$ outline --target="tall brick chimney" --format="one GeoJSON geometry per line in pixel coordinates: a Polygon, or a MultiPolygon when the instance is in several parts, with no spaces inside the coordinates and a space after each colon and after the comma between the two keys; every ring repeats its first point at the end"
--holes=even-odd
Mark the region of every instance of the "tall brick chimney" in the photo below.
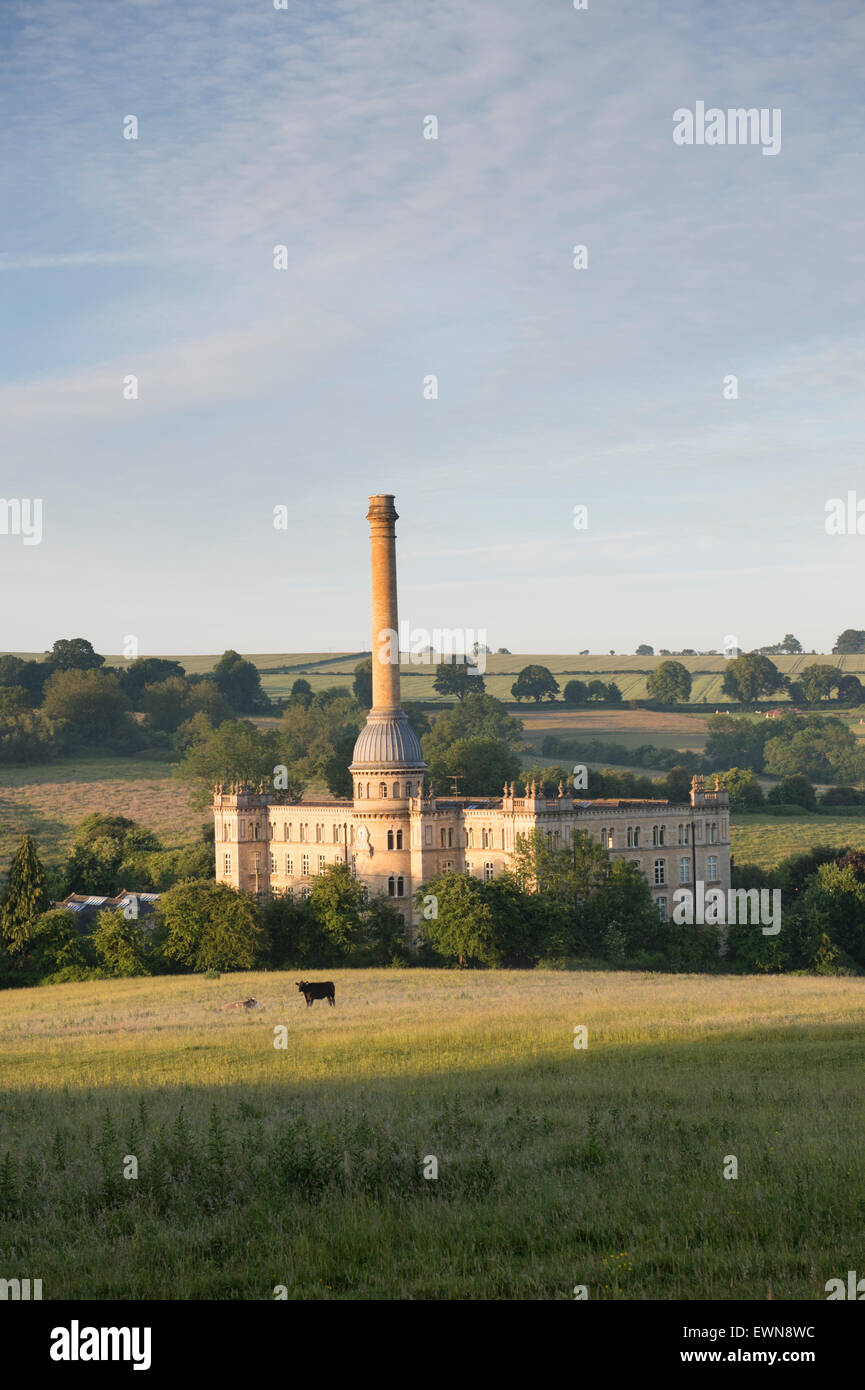
{"type": "Polygon", "coordinates": [[[395,523],[398,518],[392,494],[371,495],[367,519],[370,524],[371,560],[373,710],[395,710],[400,708],[399,650],[395,536],[395,523]]]}
{"type": "Polygon", "coordinates": [[[367,519],[370,525],[371,551],[372,645],[372,706],[355,744],[350,770],[355,778],[355,804],[365,810],[369,802],[388,801],[388,809],[421,795],[426,766],[419,741],[400,703],[398,619],[395,544],[395,523],[398,518],[392,494],[371,495],[367,519]]]}

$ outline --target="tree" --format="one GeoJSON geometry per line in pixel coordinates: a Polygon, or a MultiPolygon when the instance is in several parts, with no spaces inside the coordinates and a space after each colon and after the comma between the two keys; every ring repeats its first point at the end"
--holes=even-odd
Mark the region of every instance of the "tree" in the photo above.
{"type": "Polygon", "coordinates": [[[482,882],[471,876],[448,871],[429,881],[418,890],[415,900],[421,910],[427,905],[424,899],[435,899],[436,914],[423,922],[422,932],[424,941],[447,961],[458,961],[460,965],[499,965],[502,951],[496,941],[495,926],[492,908],[485,898],[482,882]]]}
{"type": "Polygon", "coordinates": [[[82,637],[72,639],[61,639],[54,642],[49,659],[55,670],[62,671],[75,670],[84,671],[96,669],[104,664],[105,658],[95,652],[90,642],[82,637]]]}
{"type": "Polygon", "coordinates": [[[478,673],[475,666],[470,666],[464,661],[460,662],[453,658],[441,662],[437,667],[433,687],[439,694],[456,696],[461,702],[470,694],[484,694],[485,686],[483,676],[478,673]]]}
{"type": "Polygon", "coordinates": [[[262,690],[260,674],[252,662],[242,658],[236,651],[230,649],[225,651],[210,675],[235,713],[239,714],[264,712],[270,708],[270,701],[262,690]]]}
{"type": "Polygon", "coordinates": [[[824,664],[818,664],[814,663],[806,667],[799,675],[806,699],[810,703],[815,703],[830,697],[831,691],[838,686],[841,675],[839,668],[824,664]]]}
{"type": "Polygon", "coordinates": [[[567,682],[564,688],[563,699],[565,704],[570,705],[580,705],[586,703],[588,699],[588,688],[585,682],[578,679],[574,679],[567,682]]]}
{"type": "Polygon", "coordinates": [[[161,842],[153,833],[133,820],[122,816],[94,813],[82,820],[77,827],[74,843],[65,863],[63,874],[66,892],[113,896],[124,889],[149,888],[150,882],[137,883],[125,881],[130,860],[140,864],[149,854],[163,850],[161,842]]]}
{"type": "Polygon", "coordinates": [[[498,740],[473,737],[457,740],[429,758],[428,783],[440,788],[455,776],[463,780],[462,794],[473,796],[488,796],[500,794],[505,781],[515,780],[520,775],[520,758],[508,744],[498,740]]]}
{"type": "Polygon", "coordinates": [[[607,687],[605,683],[599,679],[594,679],[588,683],[587,690],[587,696],[589,701],[603,701],[606,695],[607,687]]]}
{"type": "Polygon", "coordinates": [[[263,784],[288,800],[300,796],[304,785],[303,775],[291,758],[292,749],[284,736],[284,729],[261,731],[249,721],[225,721],[215,729],[210,729],[187,748],[176,770],[177,777],[193,784],[192,805],[202,808],[210,803],[214,786],[227,783],[263,784]],[[275,784],[277,768],[286,767],[285,786],[275,784]]]}
{"type": "Polygon", "coordinates": [[[25,834],[11,860],[5,889],[0,904],[0,931],[7,950],[14,957],[21,957],[30,943],[33,926],[39,916],[49,908],[49,901],[44,870],[31,837],[25,834]]]}
{"type": "Polygon", "coordinates": [[[352,876],[348,864],[329,864],[323,872],[312,880],[309,897],[310,912],[320,928],[325,940],[330,946],[331,958],[350,955],[362,943],[364,936],[362,914],[364,902],[364,886],[352,876]]]}
{"type": "Polygon", "coordinates": [[[607,686],[605,698],[605,702],[609,704],[620,704],[622,701],[622,695],[621,691],[615,682],[610,682],[607,686]]]}
{"type": "Polygon", "coordinates": [[[255,967],[266,948],[267,939],[260,923],[260,912],[252,899],[224,883],[190,880],[175,886],[161,896],[157,909],[157,926],[156,943],[166,959],[195,972],[213,969],[222,971],[249,970],[255,967]]]}
{"type": "Polygon", "coordinates": [[[767,795],[766,800],[771,805],[799,805],[808,810],[813,811],[816,807],[816,792],[810,781],[804,776],[797,774],[786,778],[771,788],[767,795]]]}
{"type": "Polygon", "coordinates": [[[636,650],[636,655],[641,656],[654,656],[654,648],[647,644],[640,644],[636,650]]]}
{"type": "Polygon", "coordinates": [[[800,654],[804,651],[801,643],[793,634],[787,633],[779,644],[781,652],[789,654],[800,654]]]}
{"type": "Polygon", "coordinates": [[[96,924],[91,935],[91,945],[102,972],[112,978],[141,976],[151,974],[149,963],[149,936],[134,919],[127,919],[121,909],[104,910],[97,915],[96,924]]]}
{"type": "Polygon", "coordinates": [[[865,702],[865,689],[858,677],[852,674],[841,674],[837,684],[837,698],[840,703],[856,706],[865,702]]]}
{"type": "Polygon", "coordinates": [[[761,695],[768,695],[779,689],[783,683],[783,678],[775,665],[768,657],[752,652],[733,659],[727,663],[722,684],[722,691],[731,698],[738,700],[747,705],[756,704],[761,695]]]}
{"type": "Polygon", "coordinates": [[[34,923],[26,961],[27,977],[38,982],[59,982],[91,978],[95,960],[89,937],[79,931],[75,913],[63,908],[47,910],[34,923]]]}
{"type": "Polygon", "coordinates": [[[291,705],[298,705],[304,708],[308,708],[312,702],[313,698],[312,688],[308,680],[304,678],[297,678],[292,685],[289,697],[289,701],[291,705]]]}
{"type": "Polygon", "coordinates": [[[358,663],[354,669],[353,691],[354,697],[358,704],[364,708],[369,709],[372,705],[372,677],[373,673],[372,658],[368,658],[358,663]]]}
{"type": "Polygon", "coordinates": [[[142,657],[132,661],[126,668],[114,668],[123,689],[132,702],[134,710],[140,708],[138,702],[144,691],[145,687],[174,678],[184,679],[187,675],[184,668],[178,661],[153,657],[142,657]]]}
{"type": "Polygon", "coordinates": [[[532,698],[538,703],[543,699],[553,700],[559,692],[560,687],[552,674],[546,667],[536,664],[532,664],[523,668],[519,673],[516,681],[511,688],[511,693],[519,703],[523,698],[532,698]]]}
{"type": "Polygon", "coordinates": [[[92,744],[123,735],[134,736],[136,727],[131,717],[131,702],[123,691],[117,676],[110,672],[93,669],[70,668],[56,671],[47,682],[44,696],[43,711],[51,720],[64,720],[73,736],[82,742],[92,744]]]}
{"type": "Polygon", "coordinates": [[[744,716],[723,713],[711,716],[708,721],[708,736],[705,748],[705,755],[708,765],[720,768],[731,766],[760,772],[764,769],[765,757],[764,752],[766,741],[777,731],[771,727],[769,721],[762,720],[758,721],[744,716]]]}
{"type": "Polygon", "coordinates": [[[832,649],[832,654],[859,654],[865,652],[865,630],[845,629],[838,637],[832,649]]]}
{"type": "Polygon", "coordinates": [[[431,761],[457,740],[477,737],[505,742],[512,748],[518,748],[522,742],[523,722],[510,714],[502,702],[489,695],[470,693],[460,703],[436,716],[431,729],[423,738],[422,746],[425,758],[431,761]]]}
{"type": "Polygon", "coordinates": [[[763,805],[765,799],[762,786],[751,769],[733,767],[724,774],[731,811],[751,811],[763,805]]]}
{"type": "Polygon", "coordinates": [[[679,662],[670,660],[660,663],[654,670],[649,672],[646,683],[649,697],[662,703],[671,704],[688,701],[691,693],[692,679],[686,667],[679,662]]]}

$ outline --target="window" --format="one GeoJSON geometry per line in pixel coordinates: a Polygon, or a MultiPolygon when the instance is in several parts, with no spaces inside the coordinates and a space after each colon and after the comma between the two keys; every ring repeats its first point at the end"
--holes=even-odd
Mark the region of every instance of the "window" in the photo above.
{"type": "Polygon", "coordinates": [[[403,831],[399,829],[396,833],[396,850],[402,850],[403,846],[403,831]]]}
{"type": "Polygon", "coordinates": [[[309,886],[302,886],[300,889],[300,895],[301,899],[308,899],[310,895],[310,890],[309,886]]]}
{"type": "Polygon", "coordinates": [[[231,873],[231,857],[230,853],[224,853],[224,873],[231,873]]]}
{"type": "Polygon", "coordinates": [[[485,862],[483,873],[484,881],[488,882],[494,878],[494,866],[493,862],[485,862]]]}
{"type": "Polygon", "coordinates": [[[707,856],[706,865],[706,876],[708,881],[713,882],[719,881],[718,860],[718,856],[707,856]]]}
{"type": "Polygon", "coordinates": [[[607,848],[612,849],[615,847],[614,834],[614,828],[610,827],[607,832],[607,848]]]}
{"type": "Polygon", "coordinates": [[[660,897],[655,900],[657,906],[659,918],[662,922],[668,921],[667,901],[666,897],[660,897]]]}
{"type": "Polygon", "coordinates": [[[299,828],[299,838],[301,842],[305,842],[307,838],[306,832],[307,828],[305,824],[301,824],[299,828]]]}
{"type": "Polygon", "coordinates": [[[253,860],[254,868],[257,872],[261,867],[261,852],[255,852],[253,856],[253,860]]]}
{"type": "Polygon", "coordinates": [[[424,827],[424,845],[431,847],[432,843],[432,827],[428,825],[424,827]]]}
{"type": "Polygon", "coordinates": [[[388,893],[390,897],[395,897],[395,889],[396,881],[394,876],[390,876],[388,880],[388,893]]]}
{"type": "Polygon", "coordinates": [[[366,783],[366,798],[369,799],[370,797],[370,783],[366,783]]]}
{"type": "Polygon", "coordinates": [[[474,846],[474,828],[469,826],[467,833],[467,846],[473,848],[474,846]]]}
{"type": "Polygon", "coordinates": [[[316,824],[315,830],[315,834],[316,842],[320,843],[322,839],[322,825],[316,824]]]}
{"type": "Polygon", "coordinates": [[[406,797],[409,798],[413,795],[412,789],[412,782],[407,782],[406,785],[406,797]]]}
{"type": "Polygon", "coordinates": [[[718,826],[717,822],[710,822],[708,825],[708,841],[713,844],[718,842],[718,826]]]}
{"type": "Polygon", "coordinates": [[[255,840],[259,840],[260,836],[260,827],[257,821],[253,828],[254,834],[253,836],[255,840]]]}
{"type": "Polygon", "coordinates": [[[388,850],[394,850],[394,833],[392,829],[387,832],[387,846],[388,850]]]}
{"type": "Polygon", "coordinates": [[[441,845],[442,849],[447,847],[447,832],[443,826],[440,831],[441,845]]]}
{"type": "Polygon", "coordinates": [[[294,872],[293,856],[287,854],[285,857],[285,873],[289,876],[293,876],[294,872]]]}
{"type": "Polygon", "coordinates": [[[302,876],[309,876],[309,854],[302,855],[301,864],[301,870],[302,876]]]}
{"type": "Polygon", "coordinates": [[[690,859],[686,857],[682,857],[679,861],[679,884],[686,884],[691,882],[691,866],[690,859]]]}
{"type": "Polygon", "coordinates": [[[223,822],[223,840],[230,840],[230,826],[228,822],[223,822]]]}
{"type": "Polygon", "coordinates": [[[447,847],[449,848],[453,847],[453,832],[452,828],[448,828],[447,835],[447,847]]]}
{"type": "Polygon", "coordinates": [[[380,783],[379,794],[381,799],[387,799],[387,783],[380,783]]]}
{"type": "Polygon", "coordinates": [[[445,861],[443,865],[443,871],[447,872],[453,870],[453,861],[445,861]]]}
{"type": "Polygon", "coordinates": [[[397,878],[397,891],[396,895],[400,897],[404,896],[404,880],[402,876],[397,878]]]}
{"type": "Polygon", "coordinates": [[[283,837],[285,841],[291,841],[291,827],[290,823],[284,823],[283,829],[284,833],[283,837]]]}
{"type": "Polygon", "coordinates": [[[323,854],[319,854],[318,859],[318,873],[323,874],[325,870],[326,866],[326,856],[323,854]]]}
{"type": "Polygon", "coordinates": [[[359,781],[356,785],[356,795],[358,799],[363,799],[363,785],[359,781]]]}
{"type": "Polygon", "coordinates": [[[666,883],[666,872],[665,865],[666,861],[662,859],[656,859],[654,862],[654,881],[655,885],[662,885],[666,883]]]}
{"type": "Polygon", "coordinates": [[[639,838],[640,832],[639,827],[628,827],[627,834],[627,847],[632,848],[639,847],[639,838]]]}
{"type": "Polygon", "coordinates": [[[662,825],[653,827],[653,845],[658,846],[664,846],[665,842],[665,827],[662,825]]]}
{"type": "Polygon", "coordinates": [[[395,782],[393,785],[393,799],[399,799],[399,783],[395,782]]]}
{"type": "Polygon", "coordinates": [[[270,868],[270,872],[275,874],[277,871],[277,861],[276,856],[273,852],[269,856],[270,868]]]}
{"type": "Polygon", "coordinates": [[[340,829],[338,824],[334,824],[332,838],[334,843],[339,843],[340,835],[340,829]]]}

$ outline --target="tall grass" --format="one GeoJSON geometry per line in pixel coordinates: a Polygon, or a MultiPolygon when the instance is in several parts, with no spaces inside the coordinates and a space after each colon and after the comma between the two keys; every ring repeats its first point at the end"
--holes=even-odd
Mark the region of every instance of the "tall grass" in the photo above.
{"type": "Polygon", "coordinates": [[[566,1299],[583,1283],[592,1298],[765,1298],[823,1298],[825,1280],[860,1264],[865,1166],[861,1141],[865,981],[803,978],[737,979],[616,974],[417,972],[335,972],[337,1008],[306,1008],[291,980],[280,974],[131,980],[10,992],[1,997],[0,1275],[43,1278],[44,1297],[267,1299],[283,1284],[292,1298],[566,1299]],[[253,994],[264,1007],[247,1015],[225,1015],[221,1003],[253,994]],[[721,1175],[728,1155],[738,1157],[738,1180],[721,1175]],[[572,1046],[577,1025],[588,1027],[588,1049],[572,1046]],[[285,1024],[288,1046],[274,1048],[274,1027],[285,1024]],[[130,1155],[138,1159],[138,1178],[122,1176],[130,1155]],[[438,1159],[438,1179],[422,1176],[430,1157],[438,1159]]]}

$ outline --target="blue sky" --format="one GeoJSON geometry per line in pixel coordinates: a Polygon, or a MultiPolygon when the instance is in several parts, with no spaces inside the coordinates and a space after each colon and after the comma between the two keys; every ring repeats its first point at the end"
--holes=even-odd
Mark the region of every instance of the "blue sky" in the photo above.
{"type": "Polygon", "coordinates": [[[132,633],[144,652],[355,650],[369,645],[367,495],[397,495],[401,614],[412,626],[486,629],[491,646],[531,652],[720,646],[727,633],[749,648],[795,631],[808,649],[827,650],[842,627],[865,626],[861,579],[865,537],[825,535],[825,501],[865,487],[863,460],[865,206],[862,69],[865,10],[853,3],[634,4],[441,0],[433,5],[292,0],[283,12],[262,0],[12,3],[0,10],[0,97],[4,151],[0,211],[0,496],[43,499],[43,543],[0,534],[3,650],[43,650],[58,636],[84,635],[110,654],[132,633]],[[782,150],[674,145],[673,111],[705,105],[782,109],[782,150]],[[290,530],[273,529],[274,506],[290,507],[290,530]],[[274,245],[289,247],[289,270],[273,270],[274,245]],[[126,374],[139,376],[139,400],[122,399],[126,374]],[[572,269],[574,244],[588,246],[588,269],[572,269]],[[574,505],[589,506],[588,530],[573,529],[574,505]],[[138,141],[121,138],[126,115],[139,118],[138,141]],[[423,399],[425,375],[439,377],[439,399],[423,399]],[[422,139],[426,115],[438,117],[439,140],[422,139]],[[723,399],[725,375],[738,376],[739,399],[723,399]]]}

